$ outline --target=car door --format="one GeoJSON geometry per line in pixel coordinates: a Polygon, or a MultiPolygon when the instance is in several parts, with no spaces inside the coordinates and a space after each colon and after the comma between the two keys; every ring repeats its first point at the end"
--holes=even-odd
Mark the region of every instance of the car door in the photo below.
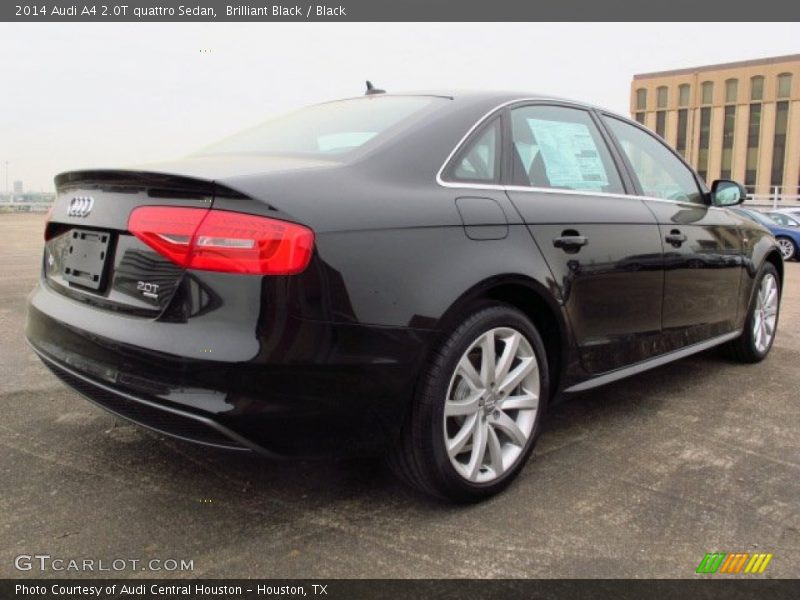
{"type": "Polygon", "coordinates": [[[659,352],[663,285],[662,252],[659,230],[654,216],[641,200],[624,195],[624,184],[609,147],[591,112],[581,108],[557,104],[530,104],[509,109],[506,156],[511,163],[505,171],[509,174],[507,192],[532,234],[552,273],[554,291],[564,305],[573,330],[583,366],[589,373],[602,373],[645,359],[659,352]]]}
{"type": "Polygon", "coordinates": [[[610,115],[604,115],[603,119],[626,160],[639,194],[646,197],[645,203],[657,218],[664,250],[665,277],[662,327],[664,331],[664,342],[671,350],[727,333],[735,329],[737,321],[738,299],[743,267],[743,242],[737,220],[727,209],[710,206],[707,193],[692,170],[667,146],[648,130],[610,115]]]}

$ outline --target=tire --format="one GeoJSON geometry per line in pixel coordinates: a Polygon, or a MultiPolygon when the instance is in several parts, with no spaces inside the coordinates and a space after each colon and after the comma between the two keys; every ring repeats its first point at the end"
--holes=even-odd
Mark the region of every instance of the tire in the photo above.
{"type": "Polygon", "coordinates": [[[780,236],[776,238],[784,261],[787,261],[797,257],[797,246],[791,238],[780,236]]]}
{"type": "Polygon", "coordinates": [[[762,361],[770,351],[777,331],[780,303],[780,279],[777,271],[773,264],[766,262],[762,268],[756,280],[753,294],[745,323],[742,335],[723,346],[724,353],[730,358],[739,362],[748,363],[756,363],[762,361]],[[773,289],[768,298],[764,294],[768,293],[765,288],[773,289]],[[770,284],[770,279],[774,284],[774,289],[770,284]]]}
{"type": "Polygon", "coordinates": [[[390,455],[389,463],[395,473],[408,484],[426,493],[461,503],[476,502],[496,494],[508,486],[519,473],[533,450],[550,392],[547,357],[541,337],[532,322],[521,311],[506,305],[491,305],[477,310],[465,319],[432,353],[428,364],[421,374],[410,413],[397,444],[390,455]]]}

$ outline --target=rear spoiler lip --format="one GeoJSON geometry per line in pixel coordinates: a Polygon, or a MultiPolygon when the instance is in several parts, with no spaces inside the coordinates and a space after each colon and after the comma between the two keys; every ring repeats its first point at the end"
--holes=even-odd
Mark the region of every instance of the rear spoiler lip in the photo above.
{"type": "Polygon", "coordinates": [[[75,188],[85,189],[126,188],[146,189],[163,193],[168,190],[185,192],[214,197],[243,198],[249,198],[240,192],[217,182],[213,180],[154,171],[117,169],[93,169],[69,171],[60,173],[54,179],[56,190],[60,192],[75,188]]]}

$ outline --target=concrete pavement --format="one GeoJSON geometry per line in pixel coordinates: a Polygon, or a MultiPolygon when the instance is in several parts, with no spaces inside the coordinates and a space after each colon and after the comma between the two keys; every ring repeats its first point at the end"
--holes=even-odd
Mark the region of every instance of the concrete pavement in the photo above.
{"type": "Polygon", "coordinates": [[[532,461],[509,491],[479,506],[456,507],[433,501],[403,487],[375,460],[317,463],[272,463],[259,458],[197,447],[153,434],[112,417],[60,384],[28,350],[23,340],[24,302],[38,275],[43,228],[42,215],[0,215],[0,547],[0,577],[76,575],[68,572],[17,571],[13,560],[20,554],[45,553],[59,558],[193,560],[193,572],[124,570],[107,575],[142,577],[691,577],[706,551],[774,552],[765,577],[798,577],[800,567],[800,263],[788,263],[780,328],[772,354],[762,365],[745,366],[729,363],[712,351],[579,396],[552,410],[532,461]]]}

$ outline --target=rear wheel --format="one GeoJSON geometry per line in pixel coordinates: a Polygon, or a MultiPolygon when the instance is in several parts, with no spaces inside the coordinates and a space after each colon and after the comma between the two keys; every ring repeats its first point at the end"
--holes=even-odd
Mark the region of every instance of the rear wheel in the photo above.
{"type": "Polygon", "coordinates": [[[780,297],[780,281],[776,268],[770,263],[766,263],[762,269],[756,282],[756,292],[751,305],[742,335],[728,344],[724,347],[728,355],[738,361],[751,363],[759,362],[765,358],[773,344],[778,322],[780,297]]]}
{"type": "Polygon", "coordinates": [[[535,327],[522,312],[504,305],[496,305],[479,310],[466,319],[439,347],[422,377],[409,420],[390,461],[396,473],[412,485],[426,492],[461,502],[477,501],[499,492],[516,477],[533,449],[549,389],[548,367],[543,343],[535,327]]]}
{"type": "Polygon", "coordinates": [[[776,239],[784,261],[789,260],[795,257],[797,252],[796,246],[793,240],[789,238],[785,237],[777,237],[776,239]]]}

